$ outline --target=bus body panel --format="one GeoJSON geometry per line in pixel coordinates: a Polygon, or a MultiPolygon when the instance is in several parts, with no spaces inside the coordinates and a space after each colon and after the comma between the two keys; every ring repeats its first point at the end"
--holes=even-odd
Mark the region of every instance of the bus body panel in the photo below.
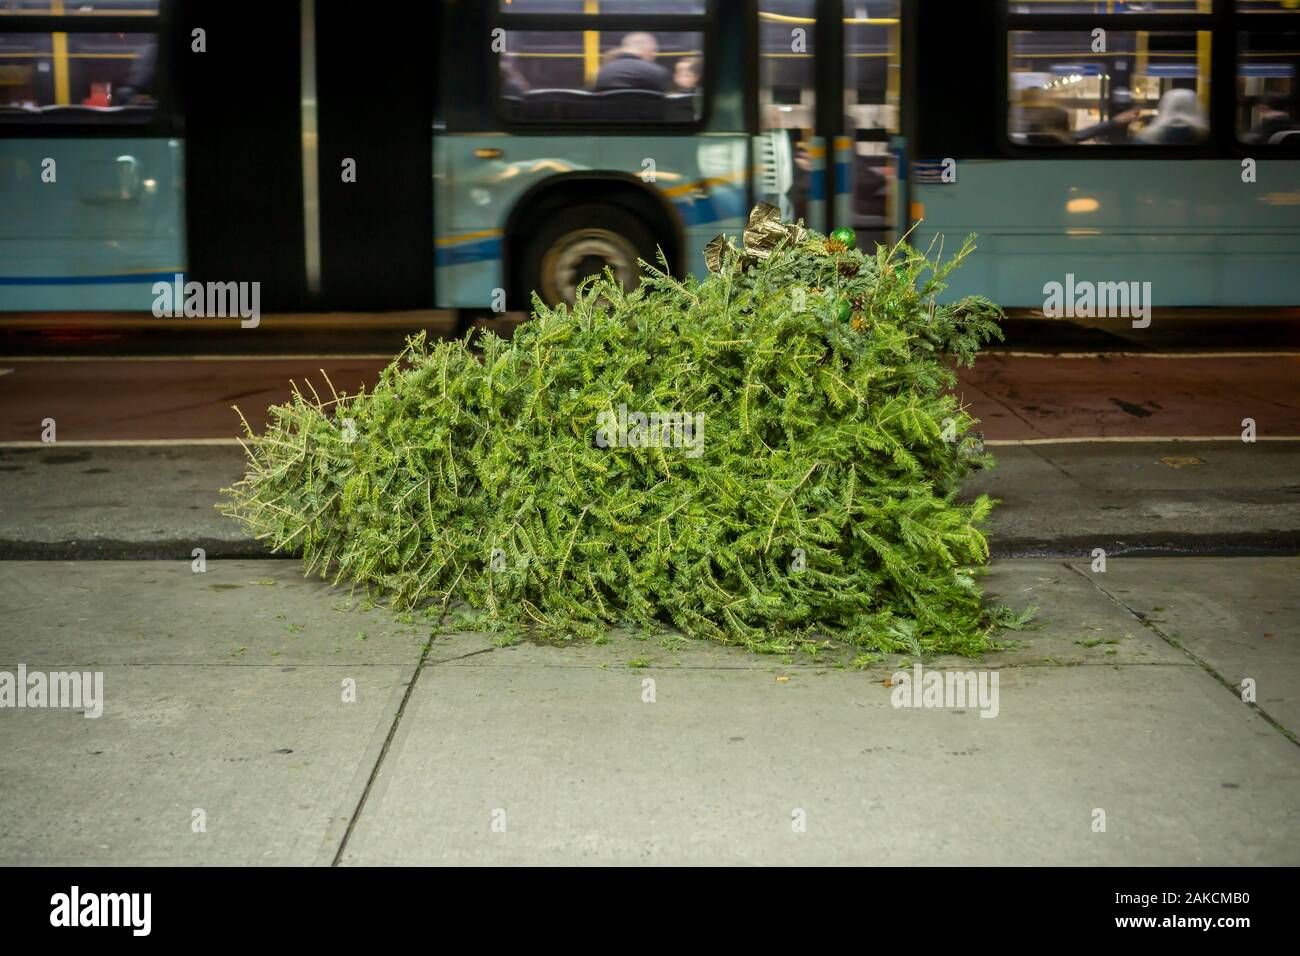
{"type": "Polygon", "coordinates": [[[971,233],[976,233],[979,251],[951,278],[946,300],[979,293],[1008,308],[1043,308],[1048,283],[1082,282],[1150,282],[1151,303],[1158,308],[1188,306],[1285,306],[1300,300],[1300,169],[1295,162],[1260,160],[1255,183],[1242,183],[1242,166],[1237,160],[1152,161],[1026,159],[959,162],[956,183],[912,182],[912,197],[923,219],[910,241],[924,251],[940,235],[949,254],[971,233]]]}
{"type": "Polygon", "coordinates": [[[83,138],[79,139],[0,139],[0,285],[0,311],[147,311],[153,306],[152,283],[171,280],[185,270],[183,148],[180,139],[83,138]],[[42,181],[47,158],[54,160],[54,182],[42,181]]]}
{"type": "MultiPolygon", "coordinates": [[[[438,307],[482,308],[494,303],[494,290],[510,286],[503,273],[504,233],[517,202],[538,185],[557,176],[592,173],[592,200],[599,201],[600,177],[632,178],[661,193],[675,211],[682,227],[685,267],[698,274],[704,271],[703,249],[720,231],[739,232],[747,214],[748,143],[746,135],[708,134],[693,136],[628,136],[456,134],[434,138],[435,263],[438,307]],[[474,154],[480,150],[501,150],[500,158],[482,159],[474,154]]],[[[509,303],[508,308],[528,307],[522,303],[509,303]]]]}

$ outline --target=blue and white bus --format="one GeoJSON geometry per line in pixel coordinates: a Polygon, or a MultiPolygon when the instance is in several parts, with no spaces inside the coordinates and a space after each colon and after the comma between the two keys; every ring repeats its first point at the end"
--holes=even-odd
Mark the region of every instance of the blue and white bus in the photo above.
{"type": "Polygon", "coordinates": [[[920,246],[977,232],[981,246],[952,293],[982,292],[1007,307],[1042,308],[1044,284],[1066,277],[1152,281],[1158,307],[1290,307],[1300,302],[1299,3],[1294,0],[652,0],[436,0],[375,11],[343,0],[300,0],[245,6],[191,0],[0,0],[0,311],[149,310],[157,280],[261,281],[265,310],[527,309],[534,290],[548,303],[570,299],[582,278],[608,266],[629,285],[638,281],[637,259],[665,259],[673,272],[703,271],[703,246],[719,232],[738,232],[751,205],[763,198],[820,230],[850,225],[864,246],[908,235],[920,246]]]}
{"type": "Polygon", "coordinates": [[[185,269],[183,144],[171,119],[177,107],[169,89],[158,84],[172,73],[166,45],[159,42],[161,20],[157,0],[112,0],[92,4],[61,0],[0,0],[0,308],[7,311],[82,310],[148,310],[150,285],[185,269]]]}
{"type": "Polygon", "coordinates": [[[742,3],[701,0],[500,0],[495,10],[482,4],[448,3],[445,37],[465,28],[494,38],[489,50],[451,43],[444,49],[450,74],[483,77],[481,85],[445,88],[433,143],[438,302],[447,306],[480,306],[502,290],[513,303],[535,290],[547,301],[570,299],[580,278],[607,265],[626,281],[636,281],[638,258],[654,262],[660,250],[674,271],[700,267],[704,246],[721,231],[738,231],[755,199],[765,199],[821,228],[852,221],[855,141],[839,113],[846,108],[861,122],[863,155],[879,177],[879,194],[867,197],[857,224],[883,238],[896,229],[890,138],[897,135],[901,81],[899,3],[871,3],[871,13],[855,14],[851,4],[788,0],[742,3]],[[819,88],[835,89],[834,103],[818,96],[819,88]]]}

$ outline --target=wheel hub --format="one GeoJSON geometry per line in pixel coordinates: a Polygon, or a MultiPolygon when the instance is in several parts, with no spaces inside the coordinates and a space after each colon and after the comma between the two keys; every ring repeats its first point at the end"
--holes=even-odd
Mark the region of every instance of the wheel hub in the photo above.
{"type": "Polygon", "coordinates": [[[585,228],[568,233],[561,237],[548,252],[543,262],[542,273],[545,294],[552,301],[575,302],[577,285],[586,277],[601,274],[608,266],[625,289],[634,289],[639,282],[636,249],[625,238],[609,230],[597,228],[585,228]]]}

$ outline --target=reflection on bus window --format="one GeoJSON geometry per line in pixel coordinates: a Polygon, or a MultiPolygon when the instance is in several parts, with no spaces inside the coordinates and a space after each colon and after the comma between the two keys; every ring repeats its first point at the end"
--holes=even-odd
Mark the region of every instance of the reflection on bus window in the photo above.
{"type": "Polygon", "coordinates": [[[1290,148],[1300,148],[1300,112],[1297,101],[1297,70],[1300,66],[1300,33],[1249,32],[1238,35],[1238,61],[1237,134],[1242,143],[1284,145],[1290,148]]]}
{"type": "Polygon", "coordinates": [[[1105,52],[1094,52],[1092,34],[1083,32],[1016,31],[1010,35],[1009,134],[1013,143],[1034,146],[1071,145],[1193,145],[1208,140],[1210,127],[1208,118],[1210,47],[1210,32],[1186,33],[1126,32],[1109,30],[1105,52]]]}
{"type": "Polygon", "coordinates": [[[156,64],[157,38],[155,34],[75,33],[58,34],[38,33],[0,33],[0,115],[34,117],[72,108],[81,113],[93,112],[107,115],[147,115],[156,104],[156,64]]]}
{"type": "Polygon", "coordinates": [[[1236,10],[1240,13],[1283,13],[1300,14],[1300,5],[1293,0],[1236,0],[1236,10]]]}
{"type": "Polygon", "coordinates": [[[699,15],[707,12],[707,0],[499,0],[499,10],[503,13],[532,14],[607,14],[670,15],[699,15]]]}
{"type": "Polygon", "coordinates": [[[1212,0],[1009,0],[1008,11],[1014,14],[1087,14],[1094,15],[1117,14],[1208,14],[1212,12],[1212,0]]]}
{"type": "Polygon", "coordinates": [[[505,116],[516,121],[691,123],[701,118],[704,69],[703,34],[641,31],[617,32],[507,31],[506,52],[500,59],[500,93],[505,116]]]}
{"type": "Polygon", "coordinates": [[[0,16],[34,14],[69,16],[73,17],[98,15],[123,16],[133,15],[155,16],[159,13],[160,0],[78,0],[74,3],[69,0],[0,0],[0,16]]]}

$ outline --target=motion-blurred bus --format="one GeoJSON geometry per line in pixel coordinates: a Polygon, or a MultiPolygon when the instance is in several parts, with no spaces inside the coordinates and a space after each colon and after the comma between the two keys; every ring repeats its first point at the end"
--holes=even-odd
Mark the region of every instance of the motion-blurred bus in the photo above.
{"type": "Polygon", "coordinates": [[[664,261],[673,272],[704,271],[703,246],[719,232],[737,233],[760,198],[821,231],[849,225],[864,248],[904,237],[924,249],[978,233],[980,250],[951,293],[982,292],[1007,307],[1042,308],[1044,285],[1071,275],[1094,281],[1151,281],[1157,307],[1274,307],[1300,303],[1300,1],[1282,0],[456,0],[376,8],[326,0],[240,5],[188,0],[0,0],[0,311],[149,310],[159,280],[261,281],[264,309],[528,308],[534,291],[550,304],[571,299],[582,279],[608,267],[629,286],[639,281],[638,260],[664,261]]]}

